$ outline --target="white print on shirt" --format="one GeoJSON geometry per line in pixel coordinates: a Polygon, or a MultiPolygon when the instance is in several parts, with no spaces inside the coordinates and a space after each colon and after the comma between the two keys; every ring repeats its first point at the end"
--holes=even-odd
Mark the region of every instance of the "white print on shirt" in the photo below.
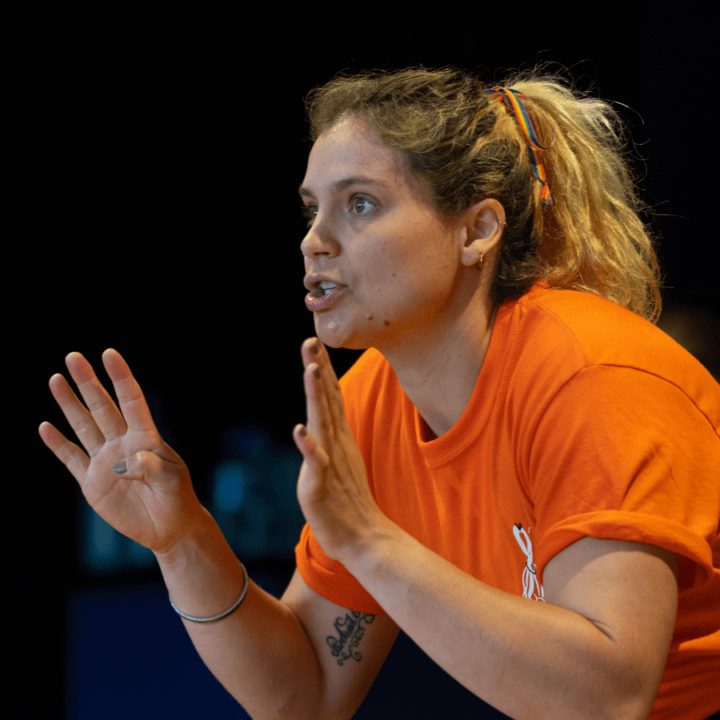
{"type": "Polygon", "coordinates": [[[545,602],[544,595],[544,590],[537,577],[536,566],[533,562],[533,555],[532,544],[530,540],[528,532],[523,529],[521,524],[517,523],[513,528],[513,533],[518,543],[526,556],[526,563],[522,573],[523,593],[522,597],[533,599],[541,602],[545,602]]]}

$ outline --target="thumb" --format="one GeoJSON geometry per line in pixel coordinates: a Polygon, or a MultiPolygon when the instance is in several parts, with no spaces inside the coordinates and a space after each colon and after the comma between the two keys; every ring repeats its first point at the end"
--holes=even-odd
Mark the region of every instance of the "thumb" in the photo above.
{"type": "Polygon", "coordinates": [[[112,470],[118,474],[124,475],[129,479],[146,479],[162,472],[163,460],[152,452],[144,451],[140,451],[131,456],[114,464],[112,470]]]}

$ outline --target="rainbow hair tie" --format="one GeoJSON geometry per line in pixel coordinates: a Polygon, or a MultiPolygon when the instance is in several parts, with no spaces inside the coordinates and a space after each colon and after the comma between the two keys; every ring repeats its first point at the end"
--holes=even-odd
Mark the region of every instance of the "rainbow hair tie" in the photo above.
{"type": "Polygon", "coordinates": [[[548,149],[554,145],[556,138],[554,127],[550,125],[553,132],[553,142],[548,146],[541,146],[531,120],[520,98],[527,98],[527,96],[516,90],[497,86],[483,90],[484,94],[491,94],[499,101],[504,100],[513,111],[517,119],[519,126],[525,137],[528,146],[531,163],[535,177],[543,186],[539,197],[540,205],[544,207],[553,204],[546,173],[540,157],[540,152],[548,149]]]}

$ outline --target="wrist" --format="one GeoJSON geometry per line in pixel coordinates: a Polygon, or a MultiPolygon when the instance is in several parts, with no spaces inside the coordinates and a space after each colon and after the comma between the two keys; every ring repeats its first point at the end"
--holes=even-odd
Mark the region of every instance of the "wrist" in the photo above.
{"type": "Polygon", "coordinates": [[[196,618],[212,617],[224,612],[235,603],[243,590],[246,575],[240,562],[207,509],[203,508],[192,520],[183,536],[168,549],[155,553],[172,602],[181,611],[196,618]]]}
{"type": "Polygon", "coordinates": [[[183,534],[175,538],[162,549],[153,551],[156,558],[161,568],[183,563],[196,561],[200,555],[209,550],[220,541],[225,539],[211,514],[199,502],[196,512],[183,523],[183,534]]]}
{"type": "Polygon", "coordinates": [[[361,575],[373,572],[373,568],[383,563],[383,558],[389,558],[407,533],[383,514],[373,525],[360,535],[356,539],[347,549],[341,562],[359,581],[361,575]]]}

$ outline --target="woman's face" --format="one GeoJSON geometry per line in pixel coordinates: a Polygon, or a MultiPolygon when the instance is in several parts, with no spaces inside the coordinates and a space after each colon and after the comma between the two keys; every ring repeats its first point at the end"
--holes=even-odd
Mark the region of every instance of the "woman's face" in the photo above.
{"type": "Polygon", "coordinates": [[[448,314],[464,268],[460,262],[459,227],[444,224],[433,209],[427,191],[405,168],[400,153],[385,146],[374,131],[358,118],[344,118],[317,139],[310,153],[307,170],[300,192],[310,218],[310,227],[300,247],[305,255],[306,286],[310,292],[305,301],[314,314],[316,334],[328,346],[361,349],[374,346],[380,350],[421,337],[430,337],[434,326],[449,322],[448,314]],[[322,280],[338,286],[324,294],[317,284],[322,280]]]}

